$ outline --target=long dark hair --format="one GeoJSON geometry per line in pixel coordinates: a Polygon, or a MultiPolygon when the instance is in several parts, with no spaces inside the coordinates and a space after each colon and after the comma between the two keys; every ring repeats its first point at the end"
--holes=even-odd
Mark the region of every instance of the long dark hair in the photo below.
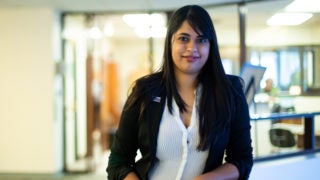
{"type": "Polygon", "coordinates": [[[198,83],[202,85],[202,89],[199,107],[199,124],[200,144],[198,145],[198,149],[203,150],[208,148],[215,135],[224,130],[225,125],[231,118],[230,114],[231,108],[230,85],[224,70],[220,56],[215,30],[210,16],[206,10],[197,5],[187,5],[175,11],[172,15],[169,21],[166,39],[165,40],[164,59],[163,64],[160,70],[163,72],[163,82],[165,82],[169,111],[172,112],[172,100],[174,98],[181,112],[186,110],[185,102],[182,99],[177,90],[172,56],[171,51],[171,40],[173,35],[181,26],[184,21],[187,20],[191,27],[197,32],[201,32],[203,36],[209,39],[210,45],[210,49],[208,59],[198,76],[198,83]]]}

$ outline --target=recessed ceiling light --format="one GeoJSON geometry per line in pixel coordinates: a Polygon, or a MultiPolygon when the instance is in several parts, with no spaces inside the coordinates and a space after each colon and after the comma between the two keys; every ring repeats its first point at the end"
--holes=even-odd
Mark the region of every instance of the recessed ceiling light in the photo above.
{"type": "Polygon", "coordinates": [[[292,26],[299,25],[311,18],[313,15],[310,13],[277,13],[272,16],[272,17],[267,20],[267,25],[274,26],[292,26]]]}
{"type": "Polygon", "coordinates": [[[307,12],[311,13],[320,12],[320,1],[318,0],[296,0],[291,3],[285,8],[285,11],[292,12],[307,12]]]}
{"type": "Polygon", "coordinates": [[[162,14],[159,14],[156,13],[152,14],[125,14],[123,17],[124,22],[129,26],[135,29],[136,34],[140,37],[143,38],[147,38],[151,37],[158,38],[162,38],[165,36],[166,32],[166,16],[162,14]]]}

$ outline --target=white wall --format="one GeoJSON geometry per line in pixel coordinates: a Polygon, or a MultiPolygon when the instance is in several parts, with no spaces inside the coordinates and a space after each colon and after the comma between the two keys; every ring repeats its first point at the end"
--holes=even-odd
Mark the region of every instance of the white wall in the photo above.
{"type": "Polygon", "coordinates": [[[57,17],[53,10],[45,8],[1,8],[0,13],[0,22],[1,26],[0,37],[0,136],[0,172],[16,173],[14,172],[30,173],[34,172],[41,173],[52,173],[58,171],[62,166],[62,155],[61,150],[62,134],[57,134],[56,130],[61,129],[56,126],[61,126],[61,120],[55,119],[54,108],[54,58],[57,58],[57,52],[54,53],[54,48],[57,48],[57,42],[53,41],[58,37],[53,37],[57,30],[55,22],[57,17]]]}

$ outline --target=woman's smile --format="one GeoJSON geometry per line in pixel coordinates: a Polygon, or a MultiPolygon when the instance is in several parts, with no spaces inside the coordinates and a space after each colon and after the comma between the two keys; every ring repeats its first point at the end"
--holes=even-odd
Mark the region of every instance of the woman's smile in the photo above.
{"type": "Polygon", "coordinates": [[[190,63],[198,61],[200,58],[199,56],[188,55],[186,56],[181,56],[187,60],[187,62],[191,62],[190,63]]]}

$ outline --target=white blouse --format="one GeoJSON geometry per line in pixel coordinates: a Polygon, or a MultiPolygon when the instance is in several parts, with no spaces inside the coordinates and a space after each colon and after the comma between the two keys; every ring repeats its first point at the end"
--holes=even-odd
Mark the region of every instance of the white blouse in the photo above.
{"type": "Polygon", "coordinates": [[[199,127],[198,122],[198,115],[197,106],[199,98],[196,95],[196,103],[194,103],[191,118],[190,126],[186,128],[182,121],[180,117],[179,109],[175,101],[173,101],[173,114],[170,114],[166,104],[163,114],[159,130],[157,149],[156,155],[159,160],[149,174],[149,178],[152,180],[161,180],[165,179],[172,180],[190,180],[199,175],[203,172],[208,154],[208,150],[204,151],[198,151],[197,149],[200,139],[198,131],[199,127]]]}

